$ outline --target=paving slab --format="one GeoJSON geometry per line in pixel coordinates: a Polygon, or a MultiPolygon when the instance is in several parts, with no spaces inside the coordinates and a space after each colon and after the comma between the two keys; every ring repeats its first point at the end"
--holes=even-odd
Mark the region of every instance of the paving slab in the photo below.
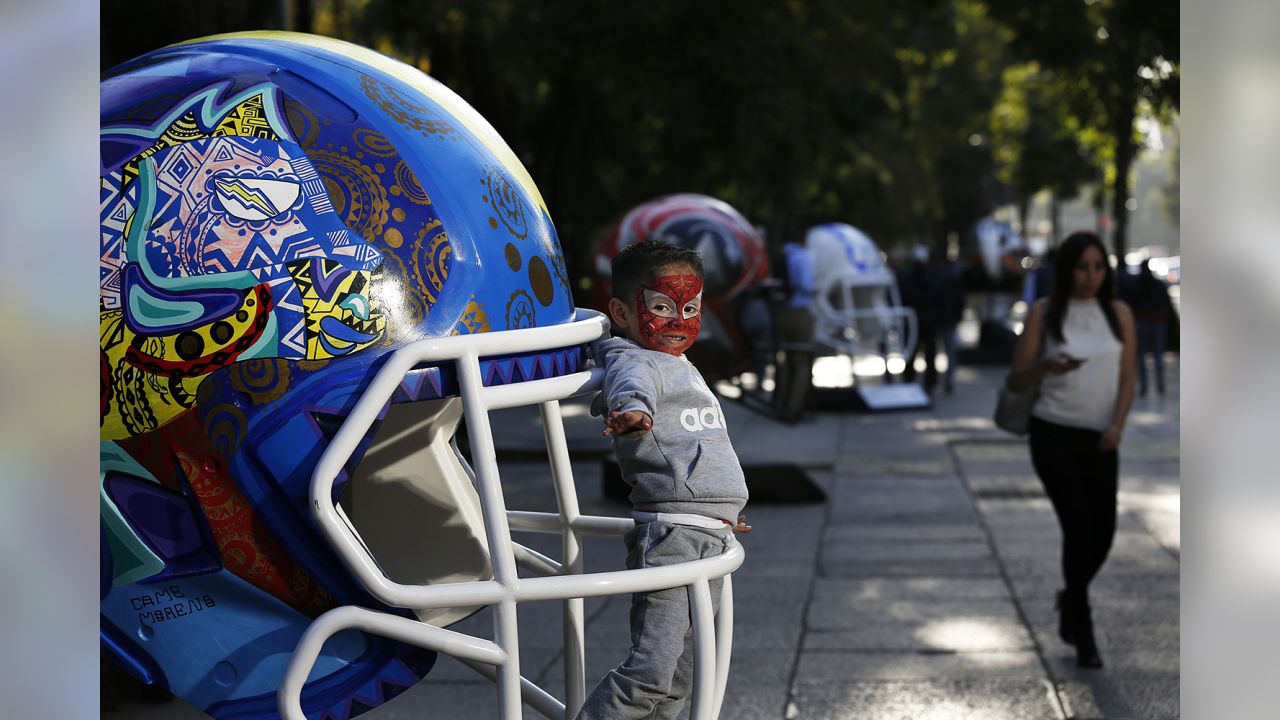
{"type": "MultiPolygon", "coordinates": [[[[1177,622],[1180,614],[1180,606],[1177,598],[1172,598],[1149,596],[1143,597],[1091,596],[1092,615],[1095,626],[1110,626],[1114,625],[1139,626],[1150,623],[1177,622]]],[[[1057,617],[1052,600],[1023,600],[1019,606],[1031,622],[1046,622],[1057,617]]]]}
{"type": "MultiPolygon", "coordinates": [[[[1180,577],[1163,574],[1156,575],[1120,574],[1107,572],[1105,568],[1090,585],[1090,594],[1094,599],[1114,596],[1146,598],[1151,597],[1176,598],[1180,597],[1180,577]]],[[[1063,585],[1061,574],[1053,567],[1045,566],[1043,574],[1018,575],[1009,577],[1015,595],[1021,598],[1047,600],[1052,600],[1063,585]]]]}
{"type": "Polygon", "coordinates": [[[903,544],[945,542],[983,542],[987,536],[970,518],[970,522],[947,522],[933,521],[925,523],[880,522],[834,523],[827,526],[823,535],[823,545],[887,542],[903,544]]]}
{"type": "Polygon", "coordinates": [[[943,603],[932,601],[908,600],[884,600],[873,604],[853,602],[827,588],[817,588],[806,618],[807,629],[814,631],[847,629],[856,630],[881,622],[898,621],[924,622],[929,621],[950,621],[960,618],[992,618],[1017,622],[1019,617],[1016,606],[1008,600],[959,600],[943,603]]]}
{"type": "MultiPolygon", "coordinates": [[[[1180,624],[1175,620],[1163,620],[1134,625],[1108,623],[1095,626],[1095,637],[1104,654],[1104,661],[1108,661],[1111,652],[1128,648],[1158,650],[1177,661],[1179,657],[1180,643],[1180,624]]],[[[1058,638],[1056,621],[1038,619],[1032,623],[1032,632],[1038,644],[1047,653],[1063,653],[1063,657],[1074,657],[1072,649],[1058,638]]]]}
{"type": "Polygon", "coordinates": [[[799,682],[795,690],[789,717],[818,720],[864,718],[880,720],[1048,720],[1061,717],[1061,707],[1049,682],[1041,679],[1003,679],[902,681],[850,683],[799,682]]]}
{"type": "MultiPolygon", "coordinates": [[[[1114,636],[1109,635],[1099,642],[1100,652],[1105,664],[1104,672],[1109,675],[1138,676],[1155,675],[1167,677],[1176,677],[1181,669],[1178,654],[1170,652],[1170,647],[1148,642],[1147,638],[1131,637],[1135,640],[1140,640],[1141,644],[1123,645],[1116,643],[1114,636]]],[[[1045,650],[1044,660],[1055,677],[1066,678],[1078,677],[1091,678],[1098,673],[1086,668],[1082,669],[1077,666],[1073,647],[1060,643],[1060,647],[1045,650]]]]}
{"type": "Polygon", "coordinates": [[[969,498],[951,494],[934,494],[901,492],[850,498],[834,504],[831,509],[831,523],[855,523],[872,518],[879,521],[894,520],[905,522],[932,520],[951,522],[973,518],[973,506],[969,498]]]}
{"type": "MultiPolygon", "coordinates": [[[[1125,556],[1109,557],[1104,566],[1107,572],[1115,574],[1158,575],[1159,574],[1178,575],[1180,565],[1177,559],[1165,552],[1135,556],[1125,556]]],[[[1011,575],[1030,574],[1037,574],[1043,571],[1045,562],[1012,558],[1004,561],[1005,570],[1011,575]]]]}
{"type": "Polygon", "coordinates": [[[764,558],[757,560],[753,558],[734,572],[735,583],[764,580],[771,582],[784,582],[803,586],[808,584],[818,571],[812,558],[799,561],[788,558],[764,558]]]}
{"type": "Polygon", "coordinates": [[[869,577],[892,576],[902,577],[919,576],[988,577],[1000,576],[1000,566],[994,558],[977,560],[955,561],[941,560],[865,561],[843,561],[823,562],[820,567],[825,575],[838,577],[869,577]]]}
{"type": "Polygon", "coordinates": [[[959,562],[992,559],[992,550],[986,542],[957,542],[913,543],[872,542],[866,543],[844,543],[823,546],[821,558],[824,562],[861,561],[894,562],[899,561],[952,561],[959,562]]]}
{"type": "Polygon", "coordinates": [[[1009,600],[1008,586],[1000,578],[972,578],[923,577],[919,578],[874,578],[856,579],[818,578],[815,590],[818,596],[831,596],[840,597],[846,602],[869,605],[891,600],[913,600],[947,602],[962,600],[1009,600]]]}
{"type": "Polygon", "coordinates": [[[1059,683],[1058,692],[1071,717],[1081,720],[1174,720],[1180,717],[1180,681],[1178,675],[1151,675],[1125,676],[1110,674],[1108,678],[1089,681],[1067,681],[1059,683]]]}
{"type": "Polygon", "coordinates": [[[966,473],[967,484],[975,497],[983,499],[1004,497],[1021,498],[1045,497],[1043,486],[1037,476],[1006,471],[1005,474],[977,474],[970,472],[966,473]]]}
{"type": "Polygon", "coordinates": [[[797,674],[804,682],[883,681],[955,679],[962,680],[984,679],[1000,677],[1037,678],[1045,676],[1038,654],[1025,650],[988,650],[973,652],[882,652],[810,651],[802,655],[797,674]]]}
{"type": "MultiPolygon", "coordinates": [[[[1153,539],[1148,533],[1127,542],[1118,537],[1118,542],[1113,545],[1107,559],[1107,567],[1115,561],[1118,571],[1129,573],[1136,567],[1153,568],[1148,574],[1161,574],[1169,568],[1168,562],[1172,561],[1176,566],[1177,558],[1153,539]]],[[[1033,543],[1001,542],[1001,538],[997,537],[998,553],[1002,560],[1009,562],[1034,561],[1038,563],[1055,562],[1061,557],[1060,543],[1033,543]]]]}
{"type": "Polygon", "coordinates": [[[884,478],[891,477],[900,478],[949,476],[954,474],[955,468],[948,458],[942,457],[932,460],[924,460],[910,454],[888,458],[872,456],[869,452],[861,455],[851,454],[838,459],[833,469],[840,475],[855,480],[863,478],[884,478]]]}
{"type": "Polygon", "coordinates": [[[977,614],[968,614],[939,618],[912,620],[879,620],[851,630],[815,629],[804,636],[803,651],[826,650],[957,652],[1028,650],[1036,649],[1036,643],[1026,625],[1012,617],[977,614]]]}

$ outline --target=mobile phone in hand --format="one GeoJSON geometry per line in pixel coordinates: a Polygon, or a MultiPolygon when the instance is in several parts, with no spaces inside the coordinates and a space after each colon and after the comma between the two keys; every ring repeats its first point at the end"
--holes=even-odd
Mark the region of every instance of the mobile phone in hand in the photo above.
{"type": "Polygon", "coordinates": [[[1082,364],[1088,359],[1073,356],[1069,354],[1063,353],[1063,357],[1068,361],[1077,365],[1082,364]]]}

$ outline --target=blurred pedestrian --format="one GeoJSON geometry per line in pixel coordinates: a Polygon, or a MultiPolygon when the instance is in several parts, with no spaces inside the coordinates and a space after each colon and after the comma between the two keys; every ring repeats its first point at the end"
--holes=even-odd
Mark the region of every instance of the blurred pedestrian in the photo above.
{"type": "Polygon", "coordinates": [[[807,247],[800,242],[788,242],[776,263],[776,271],[782,281],[786,297],[781,306],[775,310],[774,328],[778,351],[775,368],[774,409],[779,419],[785,422],[797,422],[807,406],[812,384],[812,368],[814,360],[814,319],[811,309],[817,291],[812,256],[807,247]]]}
{"type": "Polygon", "coordinates": [[[1049,297],[1034,304],[1015,350],[1007,387],[1018,392],[1040,384],[1029,425],[1031,460],[1057,515],[1063,536],[1062,561],[1065,588],[1058,593],[1059,633],[1063,641],[1075,645],[1078,666],[1094,668],[1103,666],[1094,637],[1088,587],[1109,553],[1115,534],[1119,442],[1134,395],[1135,321],[1126,303],[1113,297],[1115,279],[1099,236],[1086,231],[1070,235],[1059,247],[1049,297]]]}
{"type": "Polygon", "coordinates": [[[934,364],[928,361],[936,354],[936,340],[941,340],[947,364],[943,377],[944,392],[951,394],[954,390],[954,376],[958,361],[958,326],[963,314],[964,300],[961,270],[958,264],[949,261],[944,250],[936,247],[929,252],[929,261],[925,271],[925,285],[933,315],[935,343],[925,343],[926,364],[925,388],[931,389],[935,385],[937,374],[934,364]]]}
{"type": "Polygon", "coordinates": [[[1035,301],[1048,295],[1053,276],[1056,250],[1051,247],[1033,271],[1027,274],[1024,284],[1023,300],[1029,305],[1035,301]]]}
{"type": "Polygon", "coordinates": [[[1137,342],[1137,371],[1139,396],[1146,396],[1148,389],[1146,359],[1147,355],[1153,356],[1156,391],[1162,397],[1165,393],[1165,377],[1164,354],[1166,350],[1169,323],[1174,314],[1172,303],[1166,284],[1150,271],[1149,260],[1143,260],[1138,277],[1129,284],[1130,288],[1125,298],[1132,308],[1136,322],[1137,342]]]}
{"type": "Polygon", "coordinates": [[[944,390],[949,394],[953,392],[955,368],[957,364],[957,330],[963,311],[963,286],[960,267],[947,261],[944,251],[917,245],[912,251],[912,263],[899,275],[899,285],[904,304],[916,311],[918,336],[912,355],[908,360],[904,377],[909,382],[916,377],[915,356],[923,355],[925,368],[922,386],[930,394],[936,388],[939,374],[936,359],[940,339],[946,357],[947,368],[943,375],[944,390]]]}
{"type": "Polygon", "coordinates": [[[903,306],[911,308],[916,314],[917,340],[906,360],[903,378],[906,382],[914,382],[917,376],[915,361],[917,356],[924,354],[925,372],[923,386],[926,392],[931,392],[936,383],[937,373],[935,364],[937,327],[934,305],[932,301],[928,278],[928,248],[923,245],[915,245],[912,249],[909,263],[897,272],[897,281],[903,306]]]}
{"type": "Polygon", "coordinates": [[[788,293],[788,307],[795,309],[808,311],[816,294],[815,277],[811,254],[804,244],[792,241],[786,244],[783,249],[783,261],[785,265],[785,282],[788,293]]]}

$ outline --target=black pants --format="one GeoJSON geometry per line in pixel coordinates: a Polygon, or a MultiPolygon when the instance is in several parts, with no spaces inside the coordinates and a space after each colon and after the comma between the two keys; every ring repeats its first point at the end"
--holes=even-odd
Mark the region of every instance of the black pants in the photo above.
{"type": "Polygon", "coordinates": [[[1107,557],[1115,535],[1117,503],[1118,451],[1099,451],[1100,432],[1060,425],[1032,417],[1029,426],[1031,456],[1034,467],[1044,486],[1060,523],[1063,539],[1062,568],[1066,586],[1064,596],[1066,602],[1087,608],[1087,587],[1107,557]]]}
{"type": "Polygon", "coordinates": [[[926,390],[931,390],[936,386],[937,376],[936,362],[937,346],[937,331],[932,324],[922,324],[919,329],[918,340],[910,358],[907,358],[906,366],[903,375],[903,379],[908,382],[914,382],[918,374],[915,368],[915,360],[917,356],[923,355],[925,363],[925,370],[923,386],[926,390]]]}

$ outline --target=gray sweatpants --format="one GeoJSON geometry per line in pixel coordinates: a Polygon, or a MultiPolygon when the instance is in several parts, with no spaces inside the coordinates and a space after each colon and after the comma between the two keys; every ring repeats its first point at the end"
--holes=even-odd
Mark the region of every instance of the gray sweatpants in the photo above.
{"type": "MultiPolygon", "coordinates": [[[[633,594],[630,618],[632,648],[625,661],[607,674],[586,700],[578,716],[579,720],[675,719],[692,689],[693,653],[689,588],[682,586],[654,592],[633,594]]],[[[723,554],[736,542],[731,529],[713,530],[677,525],[660,521],[638,525],[625,536],[628,569],[664,566],[723,554]]],[[[722,579],[714,579],[709,582],[714,607],[717,611],[722,579]]]]}

